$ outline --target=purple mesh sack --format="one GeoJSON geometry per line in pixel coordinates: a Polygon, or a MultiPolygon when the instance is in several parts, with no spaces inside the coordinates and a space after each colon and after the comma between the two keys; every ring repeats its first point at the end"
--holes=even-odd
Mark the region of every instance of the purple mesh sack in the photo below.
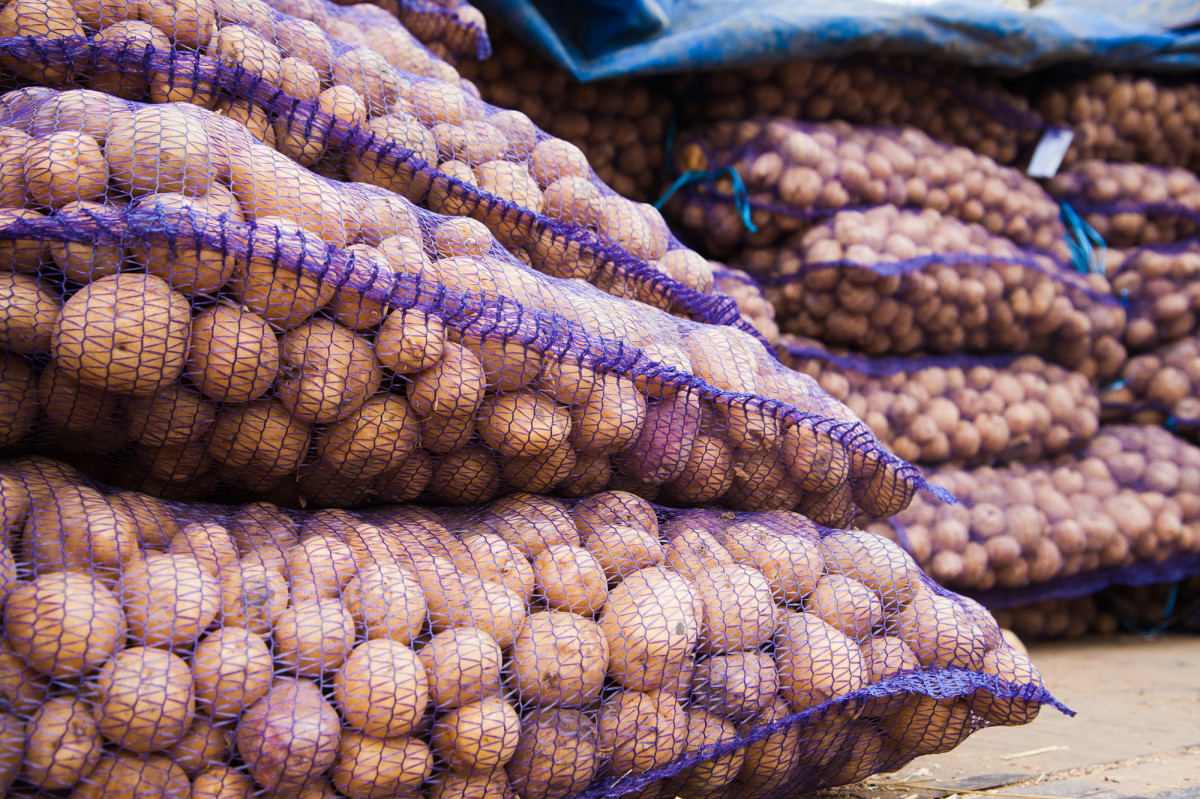
{"type": "Polygon", "coordinates": [[[861,211],[843,211],[770,247],[748,248],[730,263],[756,277],[774,306],[781,330],[873,355],[918,353],[1033,353],[1099,380],[1111,378],[1126,359],[1121,340],[1126,312],[1103,275],[1076,273],[1048,256],[1022,249],[1005,238],[930,210],[917,212],[882,206],[861,211]]]}
{"type": "Polygon", "coordinates": [[[1200,179],[1188,169],[1155,167],[1138,164],[1090,160],[1081,162],[1055,176],[1047,185],[1048,191],[1057,199],[1070,203],[1111,247],[1130,247],[1176,243],[1195,236],[1200,228],[1200,179]]]}
{"type": "Polygon", "coordinates": [[[1041,74],[1024,87],[1033,98],[1034,106],[1047,123],[1072,127],[1075,132],[1074,141],[1064,160],[1065,165],[1088,159],[1196,168],[1200,166],[1200,130],[1200,86],[1190,80],[1175,80],[1162,75],[1147,76],[1124,73],[1101,72],[1087,77],[1072,77],[1054,81],[1041,74]]]}
{"type": "Polygon", "coordinates": [[[798,60],[783,64],[697,74],[692,91],[684,94],[685,117],[695,122],[736,121],[759,116],[783,117],[800,121],[818,122],[841,120],[860,125],[918,128],[935,139],[969,149],[1005,165],[1018,161],[1024,147],[1033,143],[1045,127],[1039,115],[1030,109],[1028,101],[977,70],[925,58],[897,56],[822,61],[798,60]]]}
{"type": "Polygon", "coordinates": [[[782,363],[812,377],[833,397],[848,405],[896,455],[918,464],[967,466],[995,465],[1013,461],[1034,462],[1070,451],[1089,441],[1100,426],[1100,402],[1094,387],[1085,377],[1033,356],[968,357],[964,356],[867,357],[843,352],[832,353],[815,341],[787,335],[777,345],[782,363]]]}
{"type": "Polygon", "coordinates": [[[1004,236],[1021,246],[1044,250],[1068,261],[1069,256],[1058,206],[1035,181],[986,157],[936,141],[915,128],[856,127],[843,122],[805,123],[770,117],[735,122],[719,122],[690,129],[676,143],[672,159],[679,172],[718,172],[732,167],[745,190],[735,187],[733,174],[721,174],[712,184],[699,181],[690,185],[666,207],[686,230],[721,256],[743,245],[770,246],[813,225],[813,221],[845,209],[887,205],[930,210],[983,226],[991,235],[1004,236]],[[750,209],[750,220],[758,231],[750,232],[741,216],[743,199],[750,209]]]}
{"type": "Polygon", "coordinates": [[[722,503],[743,509],[799,508],[831,526],[862,511],[885,516],[905,506],[923,482],[914,468],[890,455],[855,416],[806,377],[784,367],[753,338],[732,328],[700,324],[605,294],[587,283],[539,274],[506,250],[476,220],[435,215],[382,188],[326,180],[266,146],[235,120],[189,105],[142,105],[90,92],[26,88],[0,97],[0,126],[28,155],[20,178],[29,206],[0,212],[0,262],[10,286],[1,326],[7,348],[37,372],[40,421],[28,441],[70,451],[99,452],[140,488],[194,498],[220,481],[254,493],[301,490],[317,504],[353,505],[369,500],[402,501],[424,492],[442,502],[475,504],[512,490],[581,494],[616,486],[691,504],[722,503]]]}
{"type": "Polygon", "coordinates": [[[242,796],[335,795],[346,797],[500,795],[534,799],[639,794],[649,797],[784,797],[898,768],[918,755],[948,751],[981,726],[1029,724],[1052,699],[1030,659],[1010,647],[988,611],[931,583],[899,548],[865,532],[822,529],[800,515],[670,511],[623,493],[603,493],[566,503],[526,495],[464,510],[392,506],[368,512],[289,512],[263,502],[238,507],[175,503],[89,484],[61,463],[27,457],[0,463],[4,619],[0,658],[0,786],[19,796],[69,789],[75,797],[112,797],[119,791],[176,796],[235,790],[242,796]]]}
{"type": "Polygon", "coordinates": [[[1037,465],[1014,464],[1001,468],[931,470],[961,501],[952,508],[936,508],[919,500],[892,521],[871,524],[869,530],[899,542],[938,583],[967,594],[990,608],[1018,607],[1052,599],[1070,599],[1097,593],[1111,586],[1162,583],[1200,574],[1200,449],[1157,427],[1147,426],[1105,426],[1084,450],[1037,465]]]}
{"type": "Polygon", "coordinates": [[[582,149],[598,178],[619,194],[640,202],[654,202],[661,194],[666,181],[666,141],[673,109],[671,83],[652,78],[618,79],[579,83],[568,71],[502,29],[493,36],[494,56],[487,61],[459,63],[460,72],[475,84],[486,102],[525,113],[539,128],[582,149]]]}
{"type": "Polygon", "coordinates": [[[1171,430],[1193,442],[1200,442],[1200,338],[1188,337],[1147,353],[1130,358],[1117,380],[1100,394],[1105,420],[1151,425],[1165,425],[1171,430]]]}
{"type": "MultiPolygon", "coordinates": [[[[481,12],[465,0],[369,0],[364,5],[379,7],[398,17],[407,29],[440,57],[452,61],[465,56],[482,60],[491,57],[492,49],[486,28],[486,20],[481,12]]],[[[295,8],[302,4],[286,0],[270,0],[275,7],[298,16],[304,16],[295,8]]],[[[340,5],[361,5],[353,0],[333,0],[340,5]]]]}
{"type": "MultiPolygon", "coordinates": [[[[322,175],[385,187],[440,213],[474,217],[541,271],[561,277],[585,279],[618,296],[637,299],[707,323],[728,324],[755,335],[754,328],[740,319],[734,300],[712,292],[712,276],[706,260],[675,242],[657,209],[621,198],[596,179],[579,148],[541,133],[524,114],[484,105],[474,87],[461,83],[455,70],[423,49],[393,18],[393,28],[371,23],[386,12],[371,6],[358,33],[367,45],[337,29],[349,46],[310,21],[279,13],[260,0],[225,0],[219,10],[205,9],[210,24],[202,35],[193,18],[191,36],[171,36],[143,21],[129,21],[111,36],[83,37],[87,29],[71,9],[20,0],[24,15],[6,30],[1,21],[0,62],[12,64],[28,81],[59,86],[78,76],[88,79],[98,89],[130,99],[188,101],[233,116],[290,157],[322,175]],[[423,72],[404,63],[417,55],[423,72]]],[[[362,7],[338,7],[321,0],[326,26],[365,14],[362,7]]],[[[160,28],[183,28],[167,0],[160,28]]]]}
{"type": "Polygon", "coordinates": [[[1135,352],[1145,351],[1192,334],[1198,329],[1197,318],[1200,307],[1200,242],[1194,240],[1172,245],[1163,245],[1124,250],[1106,249],[1107,269],[1114,291],[1126,307],[1128,319],[1124,337],[1126,347],[1135,352]]]}

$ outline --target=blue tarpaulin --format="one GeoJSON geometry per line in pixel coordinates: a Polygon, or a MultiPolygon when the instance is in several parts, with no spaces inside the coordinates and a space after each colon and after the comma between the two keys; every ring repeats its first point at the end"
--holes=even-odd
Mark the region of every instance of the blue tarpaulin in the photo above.
{"type": "Polygon", "coordinates": [[[477,0],[476,4],[494,20],[536,46],[583,81],[634,74],[676,73],[808,58],[832,58],[864,53],[927,55],[1016,74],[1067,62],[1093,68],[1180,71],[1200,69],[1200,2],[1192,0],[1049,0],[1028,11],[1006,7],[997,0],[477,0]]]}

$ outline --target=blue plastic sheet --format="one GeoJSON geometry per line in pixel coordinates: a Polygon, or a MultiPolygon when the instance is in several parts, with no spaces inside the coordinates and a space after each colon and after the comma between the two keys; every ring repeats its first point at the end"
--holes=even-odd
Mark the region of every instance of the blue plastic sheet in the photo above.
{"type": "Polygon", "coordinates": [[[832,58],[864,53],[897,53],[931,56],[1015,74],[1066,62],[1092,68],[1180,71],[1200,69],[1200,2],[1179,0],[1050,0],[1029,11],[1006,8],[994,0],[686,0],[480,0],[477,4],[495,21],[537,46],[582,81],[627,75],[681,72],[778,62],[801,58],[832,58]]]}

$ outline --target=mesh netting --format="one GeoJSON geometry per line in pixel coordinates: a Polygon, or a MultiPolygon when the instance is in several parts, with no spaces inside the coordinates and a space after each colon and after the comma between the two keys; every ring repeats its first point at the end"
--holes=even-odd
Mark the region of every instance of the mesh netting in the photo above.
{"type": "MultiPolygon", "coordinates": [[[[486,27],[486,20],[481,12],[465,0],[368,0],[368,4],[385,9],[400,19],[406,28],[435,53],[444,59],[452,61],[465,56],[482,60],[492,56],[492,48],[486,27]]],[[[277,8],[301,16],[293,7],[300,4],[289,0],[272,0],[277,8]]],[[[353,0],[332,0],[341,5],[359,5],[353,0]]]]}
{"type": "Polygon", "coordinates": [[[258,137],[317,173],[385,187],[440,213],[472,217],[484,223],[505,244],[542,271],[562,277],[586,279],[616,295],[635,298],[708,323],[733,325],[754,334],[730,298],[712,292],[712,274],[703,258],[677,244],[656,208],[622,198],[596,178],[579,148],[540,132],[522,112],[494,108],[477,99],[479,92],[448,65],[425,50],[393,17],[373,6],[342,7],[322,2],[324,25],[361,17],[357,39],[339,28],[335,37],[313,22],[277,12],[261,0],[226,0],[218,10],[207,9],[205,34],[179,35],[169,1],[159,28],[144,20],[121,20],[90,39],[83,36],[88,29],[71,9],[21,0],[36,5],[6,29],[0,19],[0,60],[36,84],[61,85],[83,73],[97,89],[131,99],[186,102],[208,107],[247,123],[258,137]]]}
{"type": "Polygon", "coordinates": [[[636,791],[647,797],[783,797],[897,768],[918,755],[947,751],[980,726],[1028,724],[1051,699],[1029,659],[1009,646],[987,610],[932,584],[899,548],[869,533],[825,530],[798,515],[666,511],[628,494],[606,493],[566,503],[526,495],[471,509],[443,510],[396,506],[369,512],[287,512],[263,502],[237,507],[171,503],[85,484],[68,466],[30,457],[0,464],[4,613],[0,661],[0,780],[20,794],[109,797],[131,795],[251,796],[339,795],[347,797],[519,795],[524,798],[614,796],[636,791]]]}
{"type": "Polygon", "coordinates": [[[862,211],[843,211],[780,242],[777,246],[747,248],[730,263],[757,277],[774,307],[781,330],[872,354],[1030,352],[1099,380],[1113,376],[1126,358],[1121,340],[1126,312],[1103,275],[1074,273],[1050,257],[1021,249],[1005,238],[930,210],[917,212],[883,206],[862,211]]]}
{"type": "Polygon", "coordinates": [[[698,74],[693,91],[685,95],[686,118],[697,121],[739,120],[764,115],[816,122],[836,119],[863,125],[916,127],[936,139],[967,148],[1003,164],[1013,164],[1045,127],[1026,99],[1007,90],[999,81],[964,66],[915,57],[887,56],[829,61],[798,60],[784,64],[698,74]]]}
{"type": "Polygon", "coordinates": [[[963,470],[947,467],[930,471],[962,500],[947,510],[918,501],[891,523],[873,523],[869,530],[899,542],[936,581],[998,607],[1024,605],[1047,599],[1068,599],[1098,592],[1111,585],[1155,583],[1200,574],[1200,449],[1159,428],[1136,426],[1104,427],[1084,450],[1040,465],[1013,464],[1006,467],[963,470]]]}
{"type": "Polygon", "coordinates": [[[581,148],[598,177],[620,194],[641,202],[655,202],[665,185],[666,139],[672,110],[670,89],[650,79],[620,79],[580,84],[569,72],[502,30],[493,39],[494,55],[488,62],[463,62],[458,69],[475,83],[487,102],[526,113],[538,127],[581,148]]]}
{"type": "Polygon", "coordinates": [[[1195,236],[1200,227],[1200,179],[1188,169],[1155,167],[1148,165],[1087,160],[1061,172],[1047,183],[1048,190],[1055,198],[1068,202],[1099,234],[1108,246],[1125,247],[1176,243],[1195,236]]]}
{"type": "Polygon", "coordinates": [[[1107,269],[1114,290],[1126,308],[1128,319],[1124,335],[1125,344],[1132,352],[1144,351],[1189,335],[1200,329],[1197,320],[1200,308],[1200,241],[1189,241],[1178,244],[1125,250],[1111,249],[1106,251],[1107,269]]]}
{"type": "Polygon", "coordinates": [[[968,357],[964,356],[868,357],[827,350],[816,341],[786,335],[778,345],[782,362],[814,378],[830,395],[848,405],[895,454],[915,463],[935,465],[946,463],[961,466],[995,465],[1012,461],[1033,462],[1067,452],[1090,440],[1100,426],[1100,401],[1088,378],[1032,356],[968,357]]]}
{"type": "Polygon", "coordinates": [[[1035,108],[1048,123],[1067,125],[1075,130],[1074,142],[1063,161],[1068,165],[1080,160],[1095,159],[1123,162],[1140,162],[1165,166],[1200,167],[1200,86],[1193,82],[1121,73],[1102,72],[1091,76],[1048,81],[1042,75],[1025,87],[1034,98],[1035,108]]]}
{"type": "Polygon", "coordinates": [[[121,484],[196,497],[216,480],[258,493],[274,490],[322,504],[409,500],[422,491],[444,502],[478,503],[511,489],[578,494],[618,486],[681,503],[719,502],[743,509],[799,508],[826,524],[845,523],[857,509],[886,516],[904,507],[923,482],[914,468],[890,455],[860,421],[806,377],[785,368],[753,338],[735,329],[684,321],[643,304],[614,298],[588,284],[541,275],[506,251],[478,221],[423,212],[384,188],[327,181],[264,145],[234,119],[188,105],[142,105],[84,91],[27,90],[0,97],[5,128],[28,152],[22,176],[31,208],[3,210],[0,223],[11,296],[3,322],[6,344],[36,370],[41,420],[30,440],[66,451],[106,454],[101,463],[121,484]]]}
{"type": "Polygon", "coordinates": [[[678,171],[718,171],[732,166],[744,185],[744,194],[756,232],[750,232],[741,216],[740,192],[727,174],[710,183],[695,182],[666,206],[683,227],[720,255],[744,245],[763,246],[775,244],[838,210],[882,205],[927,209],[983,226],[991,235],[1007,237],[1021,246],[1047,251],[1064,260],[1070,259],[1058,206],[1038,184],[1017,171],[967,149],[936,141],[916,128],[856,127],[843,122],[801,123],[785,119],[766,117],[736,122],[719,122],[690,129],[674,146],[673,161],[678,171]]]}
{"type": "Polygon", "coordinates": [[[1117,381],[1106,388],[1100,395],[1106,421],[1125,421],[1147,425],[1159,424],[1194,442],[1200,441],[1200,339],[1189,337],[1130,359],[1123,369],[1117,381]]]}

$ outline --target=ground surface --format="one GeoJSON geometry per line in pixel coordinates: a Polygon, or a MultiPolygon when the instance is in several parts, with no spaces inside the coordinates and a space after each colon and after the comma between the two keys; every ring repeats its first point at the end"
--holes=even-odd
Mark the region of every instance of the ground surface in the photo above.
{"type": "Polygon", "coordinates": [[[1200,637],[1146,637],[1126,636],[1030,646],[1030,655],[1041,670],[1048,690],[1078,714],[1073,719],[1046,708],[1034,723],[1025,727],[984,729],[950,753],[918,759],[896,773],[816,795],[814,799],[960,799],[986,796],[1001,799],[1189,799],[1200,796],[1200,637]]]}

